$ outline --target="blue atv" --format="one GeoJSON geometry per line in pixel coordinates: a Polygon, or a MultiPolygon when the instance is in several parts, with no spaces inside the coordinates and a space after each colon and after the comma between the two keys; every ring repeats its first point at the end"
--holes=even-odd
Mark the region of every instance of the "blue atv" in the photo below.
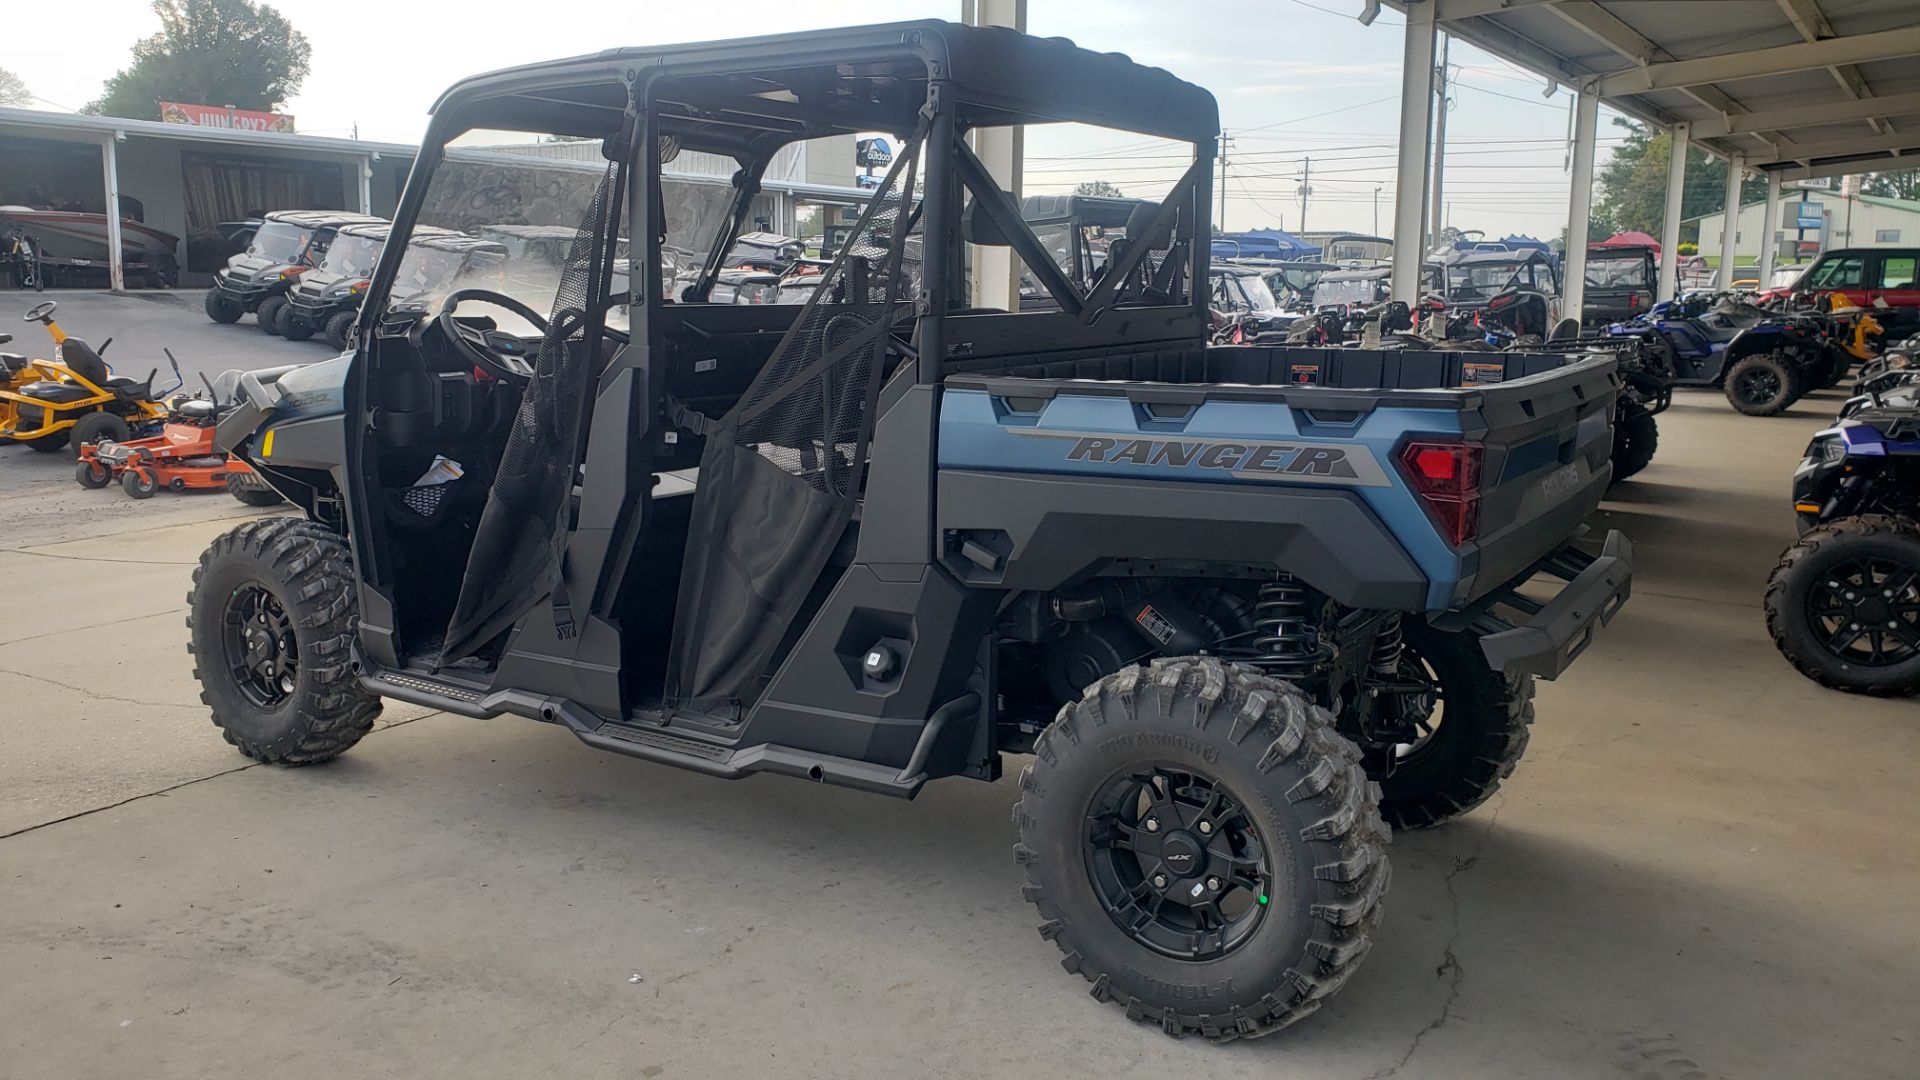
{"type": "Polygon", "coordinates": [[[1835,426],[1816,434],[1794,476],[1792,495],[1801,537],[1784,555],[1768,581],[1764,603],[1768,628],[1778,648],[1798,670],[1823,686],[1855,693],[1890,695],[1920,692],[1920,399],[1920,387],[1909,385],[1851,401],[1835,426]]]}
{"type": "Polygon", "coordinates": [[[1655,364],[1670,369],[1676,386],[1709,386],[1722,389],[1732,406],[1744,415],[1777,416],[1811,390],[1826,384],[1829,365],[1826,336],[1818,320],[1809,317],[1776,315],[1736,300],[1697,294],[1655,305],[1643,319],[1608,326],[1610,337],[1640,337],[1655,364]]]}

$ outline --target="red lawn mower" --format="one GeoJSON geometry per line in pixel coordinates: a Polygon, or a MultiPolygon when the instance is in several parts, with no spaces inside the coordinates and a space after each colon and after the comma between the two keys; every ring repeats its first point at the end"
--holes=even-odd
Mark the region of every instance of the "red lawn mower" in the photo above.
{"type": "Polygon", "coordinates": [[[270,505],[281,500],[242,459],[232,458],[214,445],[214,434],[223,409],[209,384],[209,397],[182,398],[173,402],[160,434],[123,443],[104,439],[79,447],[76,479],[81,486],[92,489],[104,488],[117,479],[127,494],[136,499],[148,499],[163,487],[174,492],[224,489],[246,505],[270,505]]]}

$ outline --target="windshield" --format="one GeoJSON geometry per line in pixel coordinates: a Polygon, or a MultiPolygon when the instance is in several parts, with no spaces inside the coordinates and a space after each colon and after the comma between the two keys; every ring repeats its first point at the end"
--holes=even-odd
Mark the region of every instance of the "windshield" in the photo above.
{"type": "Polygon", "coordinates": [[[1311,292],[1327,271],[1318,268],[1312,269],[1283,268],[1270,272],[1267,277],[1269,285],[1278,288],[1283,286],[1299,292],[1311,292]]]}
{"type": "Polygon", "coordinates": [[[1788,287],[1793,285],[1808,268],[1803,264],[1776,268],[1770,281],[1770,287],[1788,287]]]}
{"type": "Polygon", "coordinates": [[[349,278],[363,278],[371,276],[385,239],[344,233],[336,236],[325,257],[322,268],[326,273],[349,278]]]}
{"type": "Polygon", "coordinates": [[[1510,289],[1544,287],[1533,272],[1531,262],[1495,262],[1457,263],[1446,268],[1448,296],[1462,298],[1487,297],[1510,289]]]}
{"type": "Polygon", "coordinates": [[[1605,288],[1645,288],[1652,284],[1648,257],[1638,253],[1630,257],[1595,255],[1590,255],[1585,274],[1587,285],[1605,288]]]}
{"type": "Polygon", "coordinates": [[[1380,298],[1378,292],[1385,279],[1380,277],[1350,278],[1323,277],[1316,285],[1314,291],[1314,302],[1317,307],[1337,305],[1370,305],[1380,298]]]}
{"type": "Polygon", "coordinates": [[[1239,284],[1251,309],[1255,311],[1269,311],[1279,308],[1279,303],[1264,278],[1256,274],[1235,275],[1234,280],[1239,284]]]}
{"type": "Polygon", "coordinates": [[[305,249],[310,234],[307,230],[288,223],[267,221],[255,233],[247,249],[248,255],[275,263],[293,263],[299,261],[305,249]]]}

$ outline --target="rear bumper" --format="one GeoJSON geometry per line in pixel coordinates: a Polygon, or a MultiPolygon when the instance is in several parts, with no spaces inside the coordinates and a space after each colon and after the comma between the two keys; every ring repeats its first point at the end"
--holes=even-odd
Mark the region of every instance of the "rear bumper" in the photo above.
{"type": "Polygon", "coordinates": [[[1472,629],[1479,634],[1483,652],[1491,667],[1508,675],[1533,675],[1550,681],[1566,670],[1593,640],[1599,629],[1609,623],[1631,595],[1631,543],[1619,531],[1609,531],[1597,556],[1567,544],[1540,562],[1528,573],[1465,610],[1434,621],[1446,629],[1472,629]],[[1545,601],[1520,593],[1518,589],[1539,574],[1558,578],[1566,584],[1545,601]],[[1500,608],[1517,610],[1524,622],[1502,615],[1500,608]]]}

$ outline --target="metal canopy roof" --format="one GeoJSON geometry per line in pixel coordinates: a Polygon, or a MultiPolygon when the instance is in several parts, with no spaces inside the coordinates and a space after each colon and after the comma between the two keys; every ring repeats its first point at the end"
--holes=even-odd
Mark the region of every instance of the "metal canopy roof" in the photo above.
{"type": "MultiPolygon", "coordinates": [[[[1920,165],[1894,159],[1920,150],[1920,0],[1411,0],[1434,3],[1440,28],[1501,58],[1569,86],[1593,88],[1611,108],[1666,128],[1687,122],[1692,141],[1721,156],[1744,155],[1748,166],[1791,179],[1920,165]]],[[[1405,12],[1410,0],[1387,0],[1388,5],[1405,12]]]]}

